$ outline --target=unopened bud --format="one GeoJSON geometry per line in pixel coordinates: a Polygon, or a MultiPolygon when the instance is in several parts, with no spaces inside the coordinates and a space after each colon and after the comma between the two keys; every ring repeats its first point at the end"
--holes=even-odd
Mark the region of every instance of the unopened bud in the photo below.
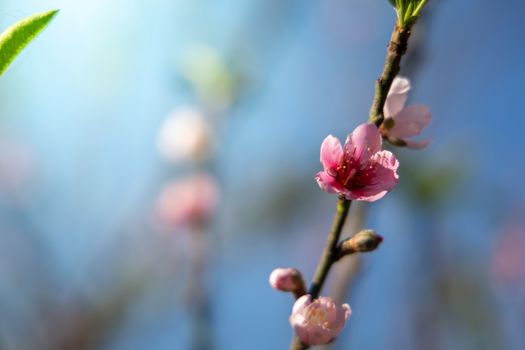
{"type": "Polygon", "coordinates": [[[375,233],[373,230],[367,230],[369,229],[361,231],[352,237],[340,243],[338,251],[338,259],[346,255],[351,254],[358,252],[369,252],[375,250],[383,240],[383,238],[375,233]]]}
{"type": "Polygon", "coordinates": [[[272,288],[285,292],[292,292],[298,297],[302,296],[305,292],[305,283],[301,274],[300,271],[294,268],[277,268],[272,271],[269,278],[269,282],[272,288]]]}

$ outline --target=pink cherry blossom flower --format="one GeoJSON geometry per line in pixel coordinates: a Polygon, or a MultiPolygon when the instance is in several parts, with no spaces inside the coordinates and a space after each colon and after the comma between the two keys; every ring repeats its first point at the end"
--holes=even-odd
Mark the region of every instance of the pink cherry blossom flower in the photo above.
{"type": "Polygon", "coordinates": [[[525,286],[525,257],[523,253],[525,250],[525,227],[520,222],[510,222],[499,235],[493,255],[491,266],[491,271],[495,281],[501,286],[512,287],[525,286]]]}
{"type": "Polygon", "coordinates": [[[30,146],[14,138],[4,131],[0,131],[0,196],[5,197],[13,204],[26,204],[26,201],[29,200],[33,189],[33,184],[36,179],[35,175],[36,165],[36,159],[34,150],[30,146]]]}
{"type": "Polygon", "coordinates": [[[177,227],[199,224],[209,219],[214,212],[217,204],[218,196],[218,188],[213,178],[205,174],[197,174],[181,180],[175,180],[165,186],[160,195],[157,204],[157,212],[162,222],[168,226],[177,227]]]}
{"type": "Polygon", "coordinates": [[[305,289],[305,284],[300,271],[294,268],[277,268],[272,271],[269,278],[269,282],[272,288],[285,292],[295,292],[303,294],[305,289]]]}
{"type": "Polygon", "coordinates": [[[295,302],[290,318],[290,322],[295,333],[301,342],[308,345],[317,345],[326,344],[332,341],[340,332],[351,313],[349,304],[338,305],[329,297],[321,297],[312,301],[311,295],[304,295],[295,302]]]}
{"type": "Polygon", "coordinates": [[[343,149],[338,139],[331,135],[325,138],[321,146],[320,159],[324,169],[315,176],[319,185],[324,191],[342,196],[349,200],[360,200],[372,202],[381,198],[398,184],[397,170],[399,163],[394,155],[388,151],[381,151],[382,138],[377,128],[372,124],[361,124],[348,136],[343,149]]]}
{"type": "Polygon", "coordinates": [[[424,128],[431,122],[431,115],[427,106],[423,105],[412,105],[405,108],[408,92],[411,88],[409,79],[402,77],[396,77],[392,84],[387,97],[383,111],[384,117],[386,118],[381,129],[384,135],[394,144],[400,144],[413,149],[421,149],[426,147],[430,142],[430,140],[418,141],[414,141],[410,139],[413,136],[419,135],[424,128]]]}

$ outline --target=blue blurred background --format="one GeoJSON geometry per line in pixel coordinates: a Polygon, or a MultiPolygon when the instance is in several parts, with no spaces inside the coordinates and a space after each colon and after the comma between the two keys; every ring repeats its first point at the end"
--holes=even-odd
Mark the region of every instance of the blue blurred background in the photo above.
{"type": "MultiPolygon", "coordinates": [[[[312,178],[319,169],[319,145],[328,133],[342,138],[366,118],[396,15],[386,0],[258,0],[88,1],[8,0],[0,2],[0,28],[36,12],[59,8],[61,13],[0,78],[0,349],[287,349],[291,334],[288,319],[292,304],[291,296],[270,289],[267,277],[275,266],[299,267],[310,280],[332,219],[336,198],[321,191],[312,178]],[[219,198],[214,217],[183,228],[161,222],[157,214],[158,197],[166,183],[198,173],[208,172],[217,182],[219,198]],[[177,162],[163,158],[158,149],[159,132],[167,117],[184,105],[199,109],[213,127],[213,148],[204,160],[177,162]]],[[[425,151],[394,149],[401,162],[401,184],[384,199],[368,206],[354,205],[347,236],[362,224],[386,237],[381,249],[358,259],[348,258],[334,270],[324,293],[350,303],[354,313],[332,349],[525,349],[525,166],[522,136],[525,125],[523,114],[525,67],[525,4],[517,0],[431,0],[415,30],[401,73],[413,80],[410,102],[428,104],[434,120],[424,134],[434,141],[425,151]]]]}

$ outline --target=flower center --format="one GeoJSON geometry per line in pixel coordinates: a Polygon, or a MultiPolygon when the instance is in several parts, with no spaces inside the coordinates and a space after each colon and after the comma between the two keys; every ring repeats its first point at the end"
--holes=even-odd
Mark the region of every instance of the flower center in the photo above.
{"type": "MultiPolygon", "coordinates": [[[[359,161],[359,157],[356,157],[355,147],[352,152],[346,152],[344,157],[342,157],[341,161],[334,171],[337,179],[345,187],[349,189],[360,189],[370,185],[370,181],[376,175],[376,168],[370,160],[362,162],[359,161]]],[[[370,151],[369,147],[366,151],[370,151]]]]}
{"type": "Polygon", "coordinates": [[[312,322],[319,323],[323,322],[325,317],[325,313],[322,310],[318,309],[314,309],[309,311],[307,318],[312,322]]]}
{"type": "Polygon", "coordinates": [[[306,320],[308,324],[316,325],[321,326],[325,328],[329,328],[331,327],[331,323],[326,320],[326,311],[321,308],[317,307],[319,303],[319,301],[315,300],[310,306],[307,310],[306,315],[306,320]]]}

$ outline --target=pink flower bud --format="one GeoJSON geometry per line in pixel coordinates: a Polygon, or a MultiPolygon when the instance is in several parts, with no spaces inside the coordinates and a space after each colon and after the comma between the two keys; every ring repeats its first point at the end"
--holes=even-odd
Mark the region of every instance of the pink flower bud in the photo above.
{"type": "Polygon", "coordinates": [[[315,176],[319,185],[324,191],[337,194],[351,200],[375,201],[381,198],[398,184],[397,170],[399,163],[394,155],[388,151],[381,151],[382,137],[374,124],[361,124],[348,136],[343,149],[338,139],[330,135],[326,137],[321,146],[320,159],[324,169],[315,176]]]}
{"type": "Polygon", "coordinates": [[[311,295],[304,295],[295,302],[290,319],[291,326],[301,342],[308,345],[317,345],[326,344],[332,341],[340,332],[351,313],[349,304],[338,305],[329,297],[320,297],[312,301],[311,295]]]}
{"type": "Polygon", "coordinates": [[[305,290],[305,284],[301,274],[299,270],[292,268],[277,268],[272,271],[269,278],[269,282],[272,288],[285,292],[296,292],[305,290]]]}

